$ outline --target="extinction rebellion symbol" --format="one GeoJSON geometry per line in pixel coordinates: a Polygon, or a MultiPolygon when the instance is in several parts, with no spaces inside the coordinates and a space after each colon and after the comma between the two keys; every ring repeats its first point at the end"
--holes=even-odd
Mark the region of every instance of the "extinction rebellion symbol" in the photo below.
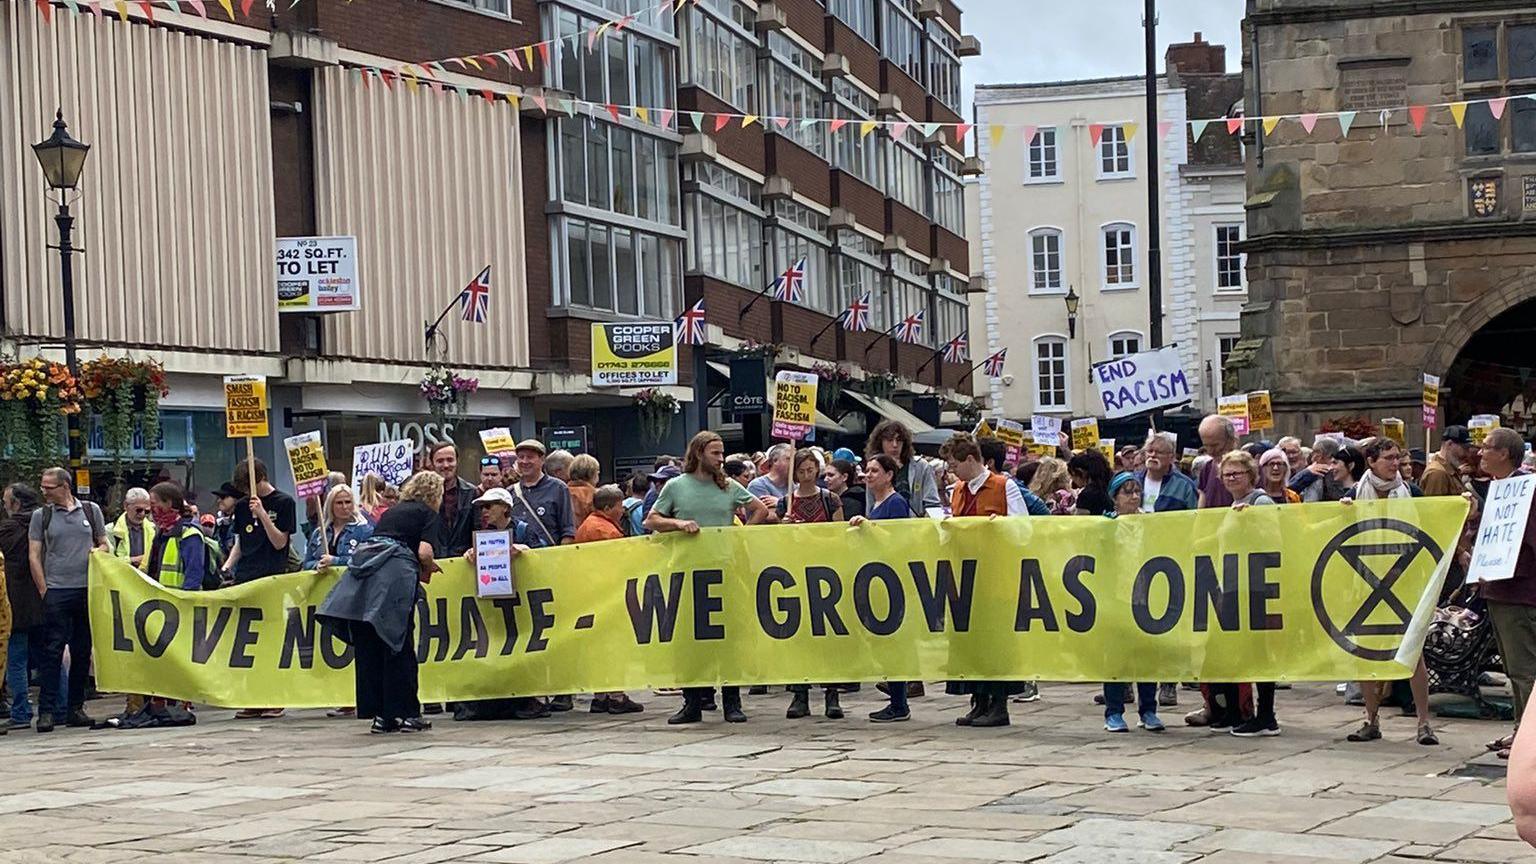
{"type": "Polygon", "coordinates": [[[1404,521],[1383,518],[1360,521],[1339,532],[1324,548],[1316,564],[1311,581],[1311,600],[1319,622],[1337,645],[1354,656],[1373,661],[1390,661],[1397,655],[1396,639],[1407,634],[1417,596],[1406,601],[1395,592],[1395,586],[1414,564],[1435,568],[1443,554],[1429,534],[1404,521]],[[1370,591],[1357,608],[1330,609],[1325,601],[1324,579],[1361,579],[1370,591]],[[1359,641],[1369,639],[1381,645],[1383,637],[1393,640],[1390,647],[1372,647],[1359,641]],[[1429,561],[1420,563],[1420,557],[1426,555],[1429,561]]]}

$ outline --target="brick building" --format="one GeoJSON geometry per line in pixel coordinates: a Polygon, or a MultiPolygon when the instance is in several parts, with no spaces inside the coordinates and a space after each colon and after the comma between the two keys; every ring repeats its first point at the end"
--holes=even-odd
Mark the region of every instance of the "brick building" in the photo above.
{"type": "Polygon", "coordinates": [[[1270,135],[1248,128],[1248,303],[1242,314],[1242,336],[1225,370],[1242,390],[1270,388],[1281,428],[1307,432],[1334,418],[1397,416],[1417,424],[1422,372],[1443,376],[1441,423],[1464,422],[1473,413],[1504,413],[1506,424],[1530,430],[1524,407],[1533,398],[1528,338],[1536,319],[1536,221],[1536,101],[1487,102],[1536,91],[1536,4],[1498,0],[1477,3],[1381,0],[1249,0],[1245,28],[1246,114],[1286,117],[1270,135]],[[1311,135],[1296,121],[1300,114],[1325,113],[1311,135]],[[1358,112],[1346,136],[1330,112],[1358,112]],[[1429,106],[1420,131],[1405,106],[1429,106]],[[1461,124],[1448,104],[1467,102],[1461,124]]]}
{"type": "MultiPolygon", "coordinates": [[[[60,105],[76,137],[94,145],[77,206],[87,255],[76,275],[82,357],[103,351],[164,360],[171,378],[168,416],[203,447],[159,455],[195,490],[216,487],[237,455],[221,441],[219,375],[252,371],[270,376],[275,434],[261,449],[270,464],[283,462],[273,442],[294,431],[321,430],[338,469],[356,444],[409,436],[421,447],[451,437],[474,457],[480,428],[503,425],[530,437],[549,426],[586,425],[591,447],[609,465],[647,463],[656,450],[677,451],[700,419],[692,385],[696,367],[711,403],[729,386],[729,358],[750,345],[775,345],[779,367],[839,362],[855,379],[886,370],[901,376],[893,399],[848,399],[826,406],[821,443],[854,443],[881,414],[911,418],[898,402],[935,416],[969,390],[968,365],[923,363],[964,325],[967,261],[960,188],[964,157],[956,141],[917,132],[923,122],[959,122],[959,55],[980,50],[948,0],[702,0],[674,12],[648,0],[309,0],[232,22],[156,3],[152,27],[139,3],[126,16],[71,14],[58,2],[48,23],[33,3],[0,6],[0,102],[10,127],[39,140],[60,105]],[[670,320],[702,297],[709,312],[708,365],[683,350],[675,396],[689,408],[662,443],[642,441],[629,393],[589,386],[592,321],[670,320]],[[276,313],[274,237],[356,235],[362,308],[323,316],[276,313]],[[876,300],[873,327],[924,310],[926,345],[900,345],[826,327],[850,299],[868,290],[876,300]],[[416,387],[435,363],[481,380],[465,415],[434,423],[416,387]],[[448,318],[430,343],[424,327],[486,263],[493,267],[493,310],[485,327],[448,318]],[[446,63],[432,82],[397,74],[403,64],[515,49],[552,39],[536,63],[446,63]],[[801,256],[810,270],[804,307],[752,297],[801,256]],[[901,140],[798,122],[831,116],[911,121],[901,140]],[[725,111],[765,118],[699,134],[684,118],[689,111],[725,111]],[[602,110],[606,104],[652,108],[648,118],[602,110]],[[597,28],[628,14],[627,26],[597,28]]],[[[0,188],[23,205],[0,216],[0,354],[57,353],[61,327],[51,213],[37,166],[15,145],[0,160],[0,188]]],[[[747,445],[764,443],[759,418],[738,425],[716,407],[703,420],[747,445]]]]}

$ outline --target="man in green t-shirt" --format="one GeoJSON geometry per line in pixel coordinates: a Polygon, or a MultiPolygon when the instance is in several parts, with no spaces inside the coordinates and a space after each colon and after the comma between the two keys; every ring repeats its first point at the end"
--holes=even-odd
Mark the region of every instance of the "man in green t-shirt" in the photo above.
{"type": "MultiPolygon", "coordinates": [[[[693,437],[686,452],[682,475],[671,480],[663,487],[654,506],[644,521],[644,528],[654,533],[680,532],[697,535],[701,527],[726,527],[732,525],[738,508],[746,507],[747,524],[760,524],[768,518],[770,512],[761,501],[724,473],[724,444],[719,435],[705,430],[693,437]]],[[[699,722],[702,718],[702,705],[713,695],[713,688],[695,687],[684,689],[685,705],[667,721],[673,725],[699,722]]],[[[745,722],[747,718],[741,708],[739,686],[723,686],[721,690],[724,718],[728,722],[745,722]]]]}

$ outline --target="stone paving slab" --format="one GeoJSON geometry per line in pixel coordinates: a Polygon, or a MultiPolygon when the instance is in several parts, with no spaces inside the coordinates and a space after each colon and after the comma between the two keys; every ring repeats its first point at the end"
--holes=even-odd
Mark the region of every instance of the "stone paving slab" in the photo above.
{"type": "MultiPolygon", "coordinates": [[[[1501,779],[1454,774],[1468,765],[1494,765],[1480,745],[1505,730],[1494,724],[1454,719],[1436,723],[1444,745],[1428,749],[1402,739],[1350,746],[1342,736],[1358,724],[1359,710],[1343,706],[1327,685],[1299,685],[1280,694],[1282,737],[1246,741],[1174,725],[1165,735],[1111,736],[1101,731],[1091,686],[1045,684],[1041,702],[1013,705],[1013,724],[1006,729],[964,730],[952,725],[965,700],[935,694],[913,701],[914,721],[878,727],[862,719],[882,702],[869,690],[844,697],[849,720],[784,720],[784,693],[747,698],[748,724],[667,727],[668,697],[651,697],[659,711],[619,718],[576,712],[534,722],[456,723],[440,716],[425,736],[370,736],[361,722],[324,719],[321,711],[295,711],[275,722],[232,721],[229,711],[202,710],[196,727],[158,731],[13,733],[0,741],[0,864],[161,860],[219,864],[307,861],[400,864],[623,862],[630,864],[962,864],[976,861],[1098,864],[1527,864],[1536,854],[1514,834],[1501,779]]],[[[107,714],[121,702],[92,706],[107,714]]]]}

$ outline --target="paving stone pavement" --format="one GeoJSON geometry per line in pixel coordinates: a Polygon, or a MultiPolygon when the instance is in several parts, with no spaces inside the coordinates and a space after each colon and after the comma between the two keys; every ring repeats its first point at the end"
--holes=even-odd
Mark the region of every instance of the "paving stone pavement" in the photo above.
{"type": "MultiPolygon", "coordinates": [[[[1385,740],[1357,746],[1343,740],[1360,718],[1327,687],[1307,684],[1279,692],[1282,737],[1241,740],[1177,723],[1199,695],[1181,690],[1181,707],[1164,709],[1168,733],[1105,734],[1090,686],[1046,684],[1040,702],[1013,705],[1014,725],[1005,729],[956,729],[963,700],[937,694],[913,701],[913,722],[874,726],[863,718],[883,701],[871,688],[844,697],[848,720],[785,720],[786,693],[747,697],[748,725],[724,725],[716,712],[691,728],[664,725],[678,697],[646,694],[647,712],[622,717],[576,712],[531,722],[455,723],[441,715],[427,734],[371,736],[363,722],[326,719],[321,711],[297,711],[280,720],[236,721],[228,710],[202,709],[198,726],[176,730],[15,732],[0,740],[0,863],[160,861],[222,864],[292,861],[433,864],[452,862],[693,864],[747,862],[942,864],[1033,861],[1042,864],[1409,864],[1413,862],[1536,862],[1536,852],[1516,837],[1504,799],[1503,767],[1481,745],[1506,731],[1500,723],[1440,720],[1441,747],[1413,744],[1413,721],[1383,711],[1385,740]]],[[[91,707],[106,715],[118,704],[102,701],[91,707]]]]}

